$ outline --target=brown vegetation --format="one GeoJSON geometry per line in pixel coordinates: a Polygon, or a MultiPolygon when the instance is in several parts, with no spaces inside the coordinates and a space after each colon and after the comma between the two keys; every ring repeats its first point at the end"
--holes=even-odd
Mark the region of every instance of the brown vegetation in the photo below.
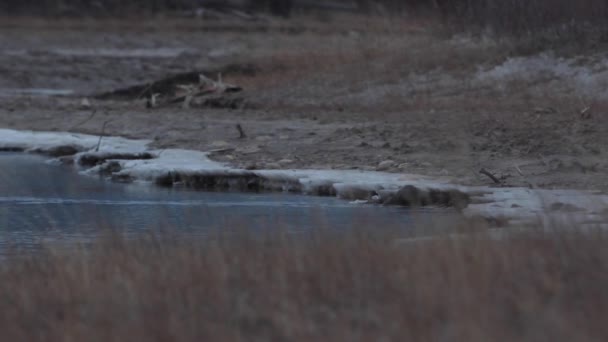
{"type": "MultiPolygon", "coordinates": [[[[494,238],[484,230],[464,236],[409,240],[398,235],[376,233],[365,227],[350,233],[318,231],[302,236],[280,234],[225,234],[204,240],[165,235],[131,240],[113,235],[80,248],[51,246],[41,251],[5,257],[0,263],[0,328],[5,340],[161,341],[286,340],[388,340],[539,341],[605,340],[608,334],[604,319],[608,313],[608,240],[604,232],[530,232],[494,238]]],[[[496,0],[443,1],[419,0],[417,8],[457,29],[482,29],[516,35],[521,39],[493,41],[440,36],[426,19],[352,16],[349,22],[305,22],[308,29],[288,30],[279,25],[254,30],[244,24],[235,31],[204,35],[199,23],[153,23],[137,31],[133,22],[121,23],[124,33],[102,22],[86,33],[76,46],[140,47],[157,40],[197,46],[199,50],[243,44],[237,60],[255,66],[253,73],[227,73],[226,80],[243,86],[254,109],[245,111],[146,110],[138,103],[94,102],[97,107],[109,109],[78,129],[95,135],[107,118],[119,118],[108,134],[155,139],[157,146],[209,150],[213,142],[226,140],[238,147],[256,145],[260,153],[235,156],[243,163],[280,160],[297,151],[296,167],[373,167],[388,157],[404,167],[392,171],[457,176],[461,183],[480,184],[471,171],[483,166],[510,177],[508,184],[607,189],[604,156],[606,103],[593,84],[577,93],[570,72],[562,77],[528,76],[529,70],[543,61],[525,59],[509,65],[510,57],[538,52],[550,47],[540,40],[522,53],[527,38],[575,36],[571,43],[603,37],[606,6],[604,1],[496,0]],[[505,77],[483,79],[479,76],[496,68],[508,69],[505,77]],[[249,137],[240,139],[234,127],[241,122],[249,137]],[[272,144],[253,139],[267,137],[270,131],[278,142],[272,144]],[[291,118],[297,123],[297,130],[284,121],[291,118]]],[[[41,86],[74,88],[99,82],[98,87],[123,86],[160,78],[170,70],[192,74],[199,57],[180,56],[180,62],[142,59],[145,81],[131,59],[71,57],[66,64],[60,55],[34,53],[25,64],[21,56],[5,58],[5,79],[11,87],[41,86]]],[[[81,99],[16,99],[3,106],[1,125],[23,129],[66,130],[91,115],[79,109],[81,99]]],[[[40,28],[12,33],[28,50],[75,44],[68,34],[40,28]]],[[[604,56],[590,56],[579,64],[594,71],[604,56]]],[[[561,67],[576,71],[577,63],[561,67]]],[[[547,57],[547,65],[559,60],[547,57]]],[[[405,0],[394,4],[414,4],[405,0]]]]}
{"type": "Polygon", "coordinates": [[[608,3],[602,0],[569,1],[565,0],[425,0],[363,0],[367,8],[373,8],[373,4],[380,4],[391,10],[416,10],[439,15],[448,22],[469,28],[473,26],[492,30],[498,33],[506,33],[520,35],[524,35],[532,33],[544,33],[556,37],[564,35],[570,36],[575,33],[581,35],[595,31],[603,31],[607,29],[605,19],[608,12],[608,3]]]}
{"type": "Polygon", "coordinates": [[[320,12],[353,9],[363,13],[408,13],[423,14],[441,18],[451,26],[468,29],[475,27],[490,30],[502,34],[506,33],[522,36],[532,33],[541,33],[548,38],[571,37],[575,35],[580,39],[592,33],[594,38],[605,37],[601,33],[608,29],[605,19],[608,12],[608,3],[603,0],[585,0],[581,1],[559,0],[369,0],[335,0],[327,3],[303,0],[252,0],[218,1],[175,0],[131,1],[102,0],[91,2],[76,0],[53,1],[29,0],[15,1],[9,0],[0,5],[0,11],[10,14],[53,16],[121,16],[127,14],[146,14],[163,13],[186,10],[191,11],[201,7],[226,10],[234,8],[251,11],[266,10],[278,15],[288,17],[293,9],[300,10],[313,8],[320,12]]]}
{"type": "Polygon", "coordinates": [[[53,16],[100,16],[134,14],[150,14],[171,12],[183,10],[195,10],[202,7],[206,8],[224,10],[238,9],[245,10],[267,10],[276,15],[289,16],[292,5],[292,0],[195,0],[134,0],[130,1],[110,0],[87,1],[77,0],[25,0],[21,1],[7,0],[0,4],[0,11],[5,11],[14,14],[53,16]]]}
{"type": "Polygon", "coordinates": [[[399,235],[373,232],[364,228],[346,233],[321,230],[298,236],[281,233],[255,234],[232,232],[203,240],[170,236],[129,239],[114,235],[80,248],[50,247],[41,252],[5,258],[0,265],[0,327],[5,340],[147,341],[316,340],[474,341],[604,340],[608,335],[604,319],[608,313],[608,240],[602,232],[567,231],[514,233],[498,238],[482,233],[422,240],[399,239],[399,235]]]}

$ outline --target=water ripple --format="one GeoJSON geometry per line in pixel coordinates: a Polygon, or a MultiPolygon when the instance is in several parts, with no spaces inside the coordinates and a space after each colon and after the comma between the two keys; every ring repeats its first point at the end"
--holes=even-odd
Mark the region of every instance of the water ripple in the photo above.
{"type": "Polygon", "coordinates": [[[0,197],[0,203],[8,203],[18,205],[72,205],[86,204],[116,206],[182,206],[186,207],[191,206],[222,207],[282,207],[311,208],[320,206],[334,208],[351,208],[357,205],[346,202],[342,203],[324,203],[320,205],[316,203],[291,201],[287,202],[273,201],[242,201],[238,202],[232,201],[229,202],[197,200],[118,200],[94,199],[47,198],[35,197],[12,196],[14,197],[0,197]]]}

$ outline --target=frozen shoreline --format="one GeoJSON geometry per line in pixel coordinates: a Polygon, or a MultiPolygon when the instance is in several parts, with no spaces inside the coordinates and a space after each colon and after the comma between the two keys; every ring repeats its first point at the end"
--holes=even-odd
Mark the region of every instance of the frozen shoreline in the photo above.
{"type": "Polygon", "coordinates": [[[608,222],[608,195],[588,191],[477,187],[461,186],[448,179],[438,179],[418,175],[346,170],[241,170],[210,160],[205,152],[176,149],[155,150],[148,148],[149,140],[136,140],[117,137],[104,137],[100,144],[98,136],[70,133],[21,131],[0,129],[0,151],[17,151],[46,154],[76,163],[86,174],[102,174],[114,180],[151,182],[163,186],[182,184],[201,189],[254,191],[259,190],[294,192],[314,195],[335,196],[346,199],[398,205],[446,205],[458,207],[466,217],[479,216],[494,222],[528,223],[533,222],[549,223],[559,219],[566,219],[571,222],[602,226],[608,222]],[[99,143],[99,151],[95,151],[99,143]]]}

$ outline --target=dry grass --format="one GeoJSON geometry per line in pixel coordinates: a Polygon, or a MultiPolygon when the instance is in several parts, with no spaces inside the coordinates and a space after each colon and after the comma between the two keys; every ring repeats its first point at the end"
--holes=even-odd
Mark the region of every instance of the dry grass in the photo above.
{"type": "MultiPolygon", "coordinates": [[[[408,17],[408,21],[424,18],[439,18],[452,29],[461,30],[480,30],[489,31],[502,35],[512,35],[523,37],[533,34],[536,40],[543,40],[546,45],[550,41],[568,39],[577,42],[594,43],[598,40],[605,41],[607,27],[605,20],[608,9],[608,4],[602,0],[435,0],[335,0],[359,8],[359,13],[379,13],[386,16],[408,17]]],[[[128,2],[112,0],[100,0],[92,3],[75,0],[20,0],[8,0],[0,4],[0,11],[12,15],[80,17],[150,16],[200,8],[201,2],[194,0],[152,0],[148,1],[136,0],[128,2]]],[[[265,9],[280,15],[289,15],[292,2],[299,15],[307,6],[300,6],[307,1],[280,0],[282,1],[253,0],[231,2],[244,10],[256,10],[265,9]]],[[[329,21],[338,11],[323,8],[311,11],[303,11],[315,15],[322,21],[329,21]]],[[[226,5],[220,1],[203,3],[209,7],[226,5]]]]}
{"type": "Polygon", "coordinates": [[[579,40],[598,39],[605,40],[605,34],[607,27],[605,23],[605,16],[608,11],[608,4],[602,0],[584,0],[580,1],[558,0],[359,0],[369,5],[365,6],[369,11],[379,7],[394,13],[402,10],[419,15],[423,14],[440,17],[452,28],[463,30],[477,29],[488,30],[501,35],[513,35],[521,37],[532,34],[536,35],[536,39],[544,39],[552,40],[564,38],[569,39],[575,38],[579,40]]]}
{"type": "Polygon", "coordinates": [[[394,235],[366,233],[359,231],[341,234],[320,231],[297,237],[276,233],[256,235],[238,233],[205,240],[182,239],[173,235],[129,240],[113,235],[79,249],[51,247],[39,253],[6,258],[0,264],[0,327],[6,340],[85,341],[154,341],[309,340],[484,341],[563,341],[604,340],[608,335],[604,320],[608,311],[608,238],[601,232],[532,232],[496,239],[483,235],[415,241],[396,240],[394,235]]]}

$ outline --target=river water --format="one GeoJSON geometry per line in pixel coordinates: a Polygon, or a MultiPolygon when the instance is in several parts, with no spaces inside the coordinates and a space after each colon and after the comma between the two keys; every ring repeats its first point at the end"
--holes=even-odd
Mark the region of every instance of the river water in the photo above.
{"type": "MultiPolygon", "coordinates": [[[[225,193],[160,188],[146,184],[117,184],[95,177],[79,175],[72,166],[53,165],[40,156],[15,153],[0,153],[0,249],[8,245],[26,248],[45,242],[59,240],[85,240],[109,229],[134,234],[159,230],[187,234],[208,234],[227,227],[249,229],[279,228],[299,232],[321,227],[341,230],[356,227],[366,227],[377,229],[412,226],[412,212],[404,208],[355,204],[335,198],[320,197],[286,194],[225,193]]],[[[441,211],[436,209],[425,211],[436,214],[441,211]]]]}

